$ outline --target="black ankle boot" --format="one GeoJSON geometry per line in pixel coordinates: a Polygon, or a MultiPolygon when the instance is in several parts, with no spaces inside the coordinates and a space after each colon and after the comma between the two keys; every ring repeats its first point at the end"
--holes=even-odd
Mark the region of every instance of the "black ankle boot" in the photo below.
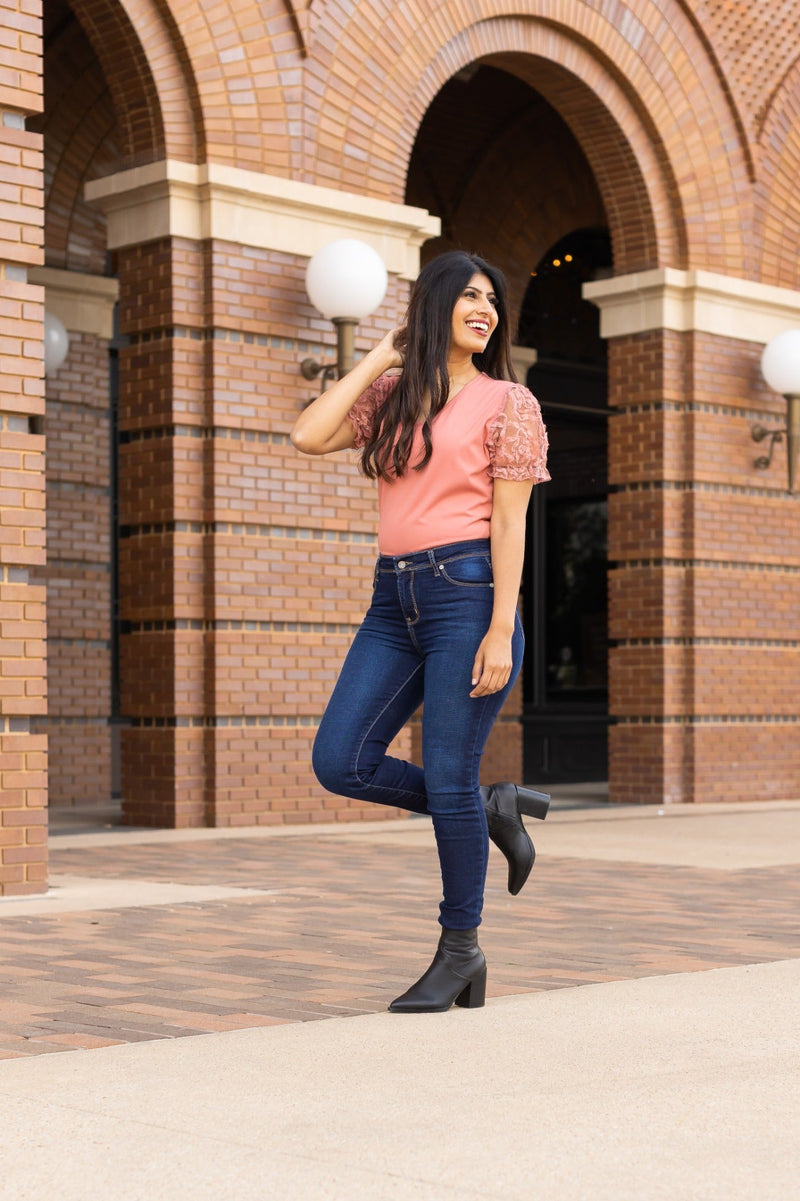
{"type": "Polygon", "coordinates": [[[535,860],[535,848],[521,820],[521,813],[543,820],[547,815],[550,799],[548,794],[520,787],[510,782],[502,782],[480,789],[487,818],[489,836],[508,860],[508,891],[513,895],[517,895],[527,880],[535,860]]]}
{"type": "Polygon", "coordinates": [[[421,978],[405,993],[390,1004],[389,1011],[404,1013],[444,1012],[454,1004],[469,1008],[482,1007],[485,1001],[486,969],[485,957],[477,944],[477,929],[455,930],[443,928],[436,953],[430,966],[421,978]]]}

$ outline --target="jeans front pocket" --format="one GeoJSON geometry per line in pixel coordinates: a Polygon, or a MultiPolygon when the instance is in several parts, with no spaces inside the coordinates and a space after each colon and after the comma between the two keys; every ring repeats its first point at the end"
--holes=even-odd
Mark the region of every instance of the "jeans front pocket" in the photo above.
{"type": "Polygon", "coordinates": [[[467,555],[454,556],[437,564],[439,572],[449,583],[462,587],[493,588],[493,576],[490,556],[482,554],[467,555]]]}

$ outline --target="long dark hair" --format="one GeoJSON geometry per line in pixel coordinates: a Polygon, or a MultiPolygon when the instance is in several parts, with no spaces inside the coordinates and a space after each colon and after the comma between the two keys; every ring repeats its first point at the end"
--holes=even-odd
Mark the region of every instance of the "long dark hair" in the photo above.
{"type": "Polygon", "coordinates": [[[380,417],[363,449],[361,468],[369,478],[390,479],[404,475],[408,468],[415,426],[422,413],[426,394],[430,395],[430,409],[422,428],[425,449],[423,458],[412,467],[418,471],[426,466],[432,455],[431,422],[447,403],[450,387],[447,360],[452,338],[452,317],[455,304],[473,276],[480,272],[489,278],[495,294],[498,323],[483,352],[472,355],[475,366],[492,378],[516,381],[511,359],[510,330],[505,279],[500,271],[477,256],[453,250],[436,257],[423,268],[413,286],[404,324],[395,342],[404,355],[403,371],[380,413],[380,417]]]}

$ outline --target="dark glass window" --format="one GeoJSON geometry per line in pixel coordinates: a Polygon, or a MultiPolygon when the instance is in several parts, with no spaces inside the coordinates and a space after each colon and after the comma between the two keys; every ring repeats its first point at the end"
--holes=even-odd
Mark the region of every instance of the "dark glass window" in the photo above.
{"type": "Polygon", "coordinates": [[[546,515],[546,564],[545,645],[547,649],[546,678],[547,701],[602,700],[607,686],[607,603],[606,594],[607,504],[605,499],[563,499],[549,502],[546,515]]]}

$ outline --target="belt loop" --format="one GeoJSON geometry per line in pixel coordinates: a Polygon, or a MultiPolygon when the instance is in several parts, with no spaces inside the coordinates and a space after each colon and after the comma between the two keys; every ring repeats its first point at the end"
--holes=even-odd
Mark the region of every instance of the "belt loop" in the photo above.
{"type": "Polygon", "coordinates": [[[439,574],[439,568],[435,558],[435,552],[433,549],[429,549],[427,553],[429,560],[433,568],[433,571],[435,576],[439,574]]]}

